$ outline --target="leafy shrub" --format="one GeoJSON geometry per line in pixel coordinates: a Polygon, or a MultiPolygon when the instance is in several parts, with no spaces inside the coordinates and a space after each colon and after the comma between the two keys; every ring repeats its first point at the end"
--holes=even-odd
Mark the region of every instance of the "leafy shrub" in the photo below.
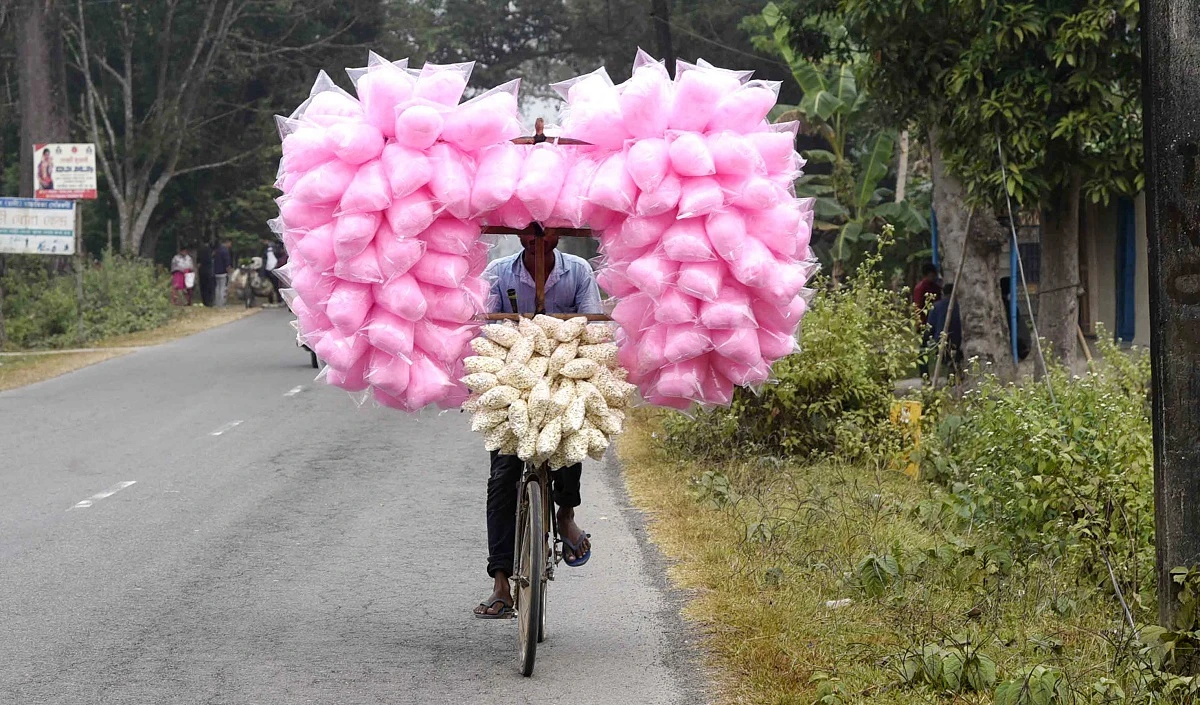
{"type": "Polygon", "coordinates": [[[803,321],[800,334],[800,352],[777,362],[772,369],[777,379],[756,392],[739,388],[731,406],[700,414],[693,418],[675,414],[665,422],[666,444],[691,456],[716,458],[760,454],[812,456],[837,453],[843,459],[862,458],[887,445],[892,432],[887,421],[896,380],[914,371],[921,341],[908,301],[902,294],[884,287],[879,269],[880,255],[874,254],[863,263],[845,285],[837,288],[820,287],[803,321]]]}
{"type": "Polygon", "coordinates": [[[1052,368],[1047,383],[1006,384],[987,376],[957,404],[948,403],[932,434],[935,441],[916,453],[926,475],[949,486],[971,512],[973,521],[990,526],[1015,549],[1026,554],[1072,559],[1084,573],[1107,585],[1109,564],[1123,589],[1148,596],[1153,594],[1153,461],[1148,401],[1150,371],[1148,355],[1123,352],[1100,336],[1102,356],[1087,375],[1073,379],[1063,367],[1052,368]]]}
{"type": "MultiPolygon", "coordinates": [[[[98,266],[84,271],[84,342],[158,327],[167,322],[172,312],[167,279],[148,261],[106,253],[98,266]]],[[[72,274],[59,275],[49,272],[43,259],[32,257],[10,257],[3,280],[6,333],[12,346],[24,349],[66,347],[79,343],[76,280],[72,274]]]]}

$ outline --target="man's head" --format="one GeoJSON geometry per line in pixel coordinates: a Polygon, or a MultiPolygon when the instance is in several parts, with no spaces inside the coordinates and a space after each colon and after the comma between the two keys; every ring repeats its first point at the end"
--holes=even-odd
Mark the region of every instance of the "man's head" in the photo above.
{"type": "Polygon", "coordinates": [[[530,228],[520,234],[519,238],[525,252],[532,256],[536,255],[537,247],[540,240],[543,254],[546,258],[547,268],[553,268],[552,254],[558,243],[559,237],[556,229],[544,229],[538,224],[533,224],[530,228]],[[545,233],[539,238],[536,234],[537,230],[545,233]]]}
{"type": "Polygon", "coordinates": [[[232,240],[227,238],[223,240],[222,239],[221,244],[227,248],[231,248],[232,246],[232,240]]]}
{"type": "Polygon", "coordinates": [[[926,262],[922,267],[922,279],[928,281],[932,281],[936,279],[938,275],[938,268],[931,262],[926,262]]]}
{"type": "Polygon", "coordinates": [[[950,298],[954,288],[952,283],[947,283],[943,289],[943,298],[948,299],[950,298]]]}
{"type": "Polygon", "coordinates": [[[51,154],[50,150],[47,148],[43,150],[42,154],[43,158],[48,159],[50,158],[51,154]]]}

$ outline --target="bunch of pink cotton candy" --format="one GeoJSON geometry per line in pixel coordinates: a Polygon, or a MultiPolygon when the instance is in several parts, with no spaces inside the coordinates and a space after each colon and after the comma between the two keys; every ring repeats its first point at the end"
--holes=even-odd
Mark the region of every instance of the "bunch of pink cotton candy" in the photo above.
{"type": "Polygon", "coordinates": [[[298,337],[326,363],[325,380],[352,392],[368,392],[382,405],[414,412],[430,404],[457,407],[468,393],[456,380],[463,376],[462,361],[478,331],[475,315],[484,309],[491,286],[482,278],[488,251],[470,204],[479,160],[489,147],[520,135],[515,81],[460,104],[472,65],[427,65],[417,72],[372,54],[367,68],[349,70],[358,98],[340,89],[322,72],[308,100],[289,118],[279,119],[284,149],[278,178],[280,217],[272,222],[291,256],[281,273],[292,287],[283,293],[297,318],[298,337]]]}
{"type": "Polygon", "coordinates": [[[792,185],[803,164],[794,148],[796,124],[772,125],[765,120],[776,99],[778,84],[751,80],[748,73],[680,62],[673,82],[662,65],[640,51],[631,80],[615,86],[603,70],[555,86],[569,103],[563,134],[593,144],[584,220],[600,231],[605,264],[600,274],[600,286],[618,300],[611,316],[621,325],[620,360],[648,403],[671,407],[730,404],[735,386],[757,386],[769,380],[771,364],[796,350],[796,332],[810,295],[804,286],[817,267],[809,248],[813,217],[811,200],[796,199],[792,185]]]}

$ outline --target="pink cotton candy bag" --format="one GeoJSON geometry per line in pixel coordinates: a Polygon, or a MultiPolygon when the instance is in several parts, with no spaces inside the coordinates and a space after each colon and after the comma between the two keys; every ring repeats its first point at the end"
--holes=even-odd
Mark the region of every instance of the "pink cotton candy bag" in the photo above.
{"type": "Polygon", "coordinates": [[[373,292],[377,305],[394,314],[404,319],[412,321],[421,320],[425,315],[428,307],[418,281],[410,274],[406,273],[392,278],[382,284],[374,285],[373,292]]]}
{"type": "Polygon", "coordinates": [[[638,188],[644,192],[652,192],[656,190],[666,176],[671,167],[669,145],[665,139],[657,138],[639,140],[630,146],[626,159],[626,168],[638,188]]]}
{"type": "Polygon", "coordinates": [[[566,169],[566,160],[558,147],[547,145],[538,145],[533,148],[520,171],[520,178],[516,185],[515,193],[534,219],[540,222],[547,220],[553,212],[554,207],[563,188],[566,169]]]}
{"type": "Polygon", "coordinates": [[[372,311],[364,329],[371,345],[387,354],[411,361],[414,345],[414,326],[413,322],[400,317],[377,305],[372,311]]]}
{"type": "Polygon", "coordinates": [[[469,263],[466,257],[431,251],[427,251],[425,255],[411,268],[410,272],[416,279],[427,284],[450,288],[459,288],[469,272],[469,263]]]}
{"type": "Polygon", "coordinates": [[[678,262],[704,262],[716,259],[716,255],[706,234],[704,220],[697,218],[689,218],[683,220],[679,220],[666,231],[662,238],[663,252],[668,259],[678,262]]]}
{"type": "Polygon", "coordinates": [[[385,175],[389,183],[392,199],[408,196],[427,184],[432,177],[432,166],[425,152],[391,142],[384,147],[381,158],[385,175]]]}
{"type": "Polygon", "coordinates": [[[384,168],[380,160],[374,160],[361,165],[345,191],[340,201],[336,214],[373,212],[385,210],[392,203],[391,187],[385,175],[384,168]]]}
{"type": "Polygon", "coordinates": [[[379,129],[369,124],[358,122],[346,122],[333,125],[325,129],[325,133],[329,148],[337,158],[350,164],[359,165],[379,157],[384,147],[384,137],[379,129]]]}
{"type": "Polygon", "coordinates": [[[706,302],[716,301],[719,297],[727,266],[719,260],[710,262],[694,262],[684,263],[680,265],[677,281],[677,285],[680,291],[690,296],[706,302]]]}

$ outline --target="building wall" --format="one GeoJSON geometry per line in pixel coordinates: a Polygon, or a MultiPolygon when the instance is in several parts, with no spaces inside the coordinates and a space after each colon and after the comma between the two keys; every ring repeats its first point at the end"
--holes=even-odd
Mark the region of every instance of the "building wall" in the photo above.
{"type": "MultiPolygon", "coordinates": [[[[1090,203],[1084,210],[1083,230],[1081,234],[1081,263],[1086,266],[1085,291],[1088,307],[1088,319],[1081,322],[1086,333],[1095,333],[1096,324],[1102,324],[1108,335],[1115,335],[1117,330],[1118,260],[1117,253],[1120,242],[1120,221],[1118,207],[1115,200],[1108,205],[1090,203]]],[[[1135,218],[1134,305],[1134,345],[1149,346],[1149,298],[1146,202],[1144,194],[1139,194],[1134,201],[1135,218]]]]}
{"type": "Polygon", "coordinates": [[[1106,206],[1102,204],[1091,204],[1085,209],[1081,236],[1083,263],[1086,267],[1087,277],[1083,283],[1086,291],[1088,317],[1080,323],[1087,334],[1096,334],[1097,324],[1101,324],[1110,336],[1116,332],[1117,265],[1116,261],[1118,212],[1114,202],[1106,206]]]}

